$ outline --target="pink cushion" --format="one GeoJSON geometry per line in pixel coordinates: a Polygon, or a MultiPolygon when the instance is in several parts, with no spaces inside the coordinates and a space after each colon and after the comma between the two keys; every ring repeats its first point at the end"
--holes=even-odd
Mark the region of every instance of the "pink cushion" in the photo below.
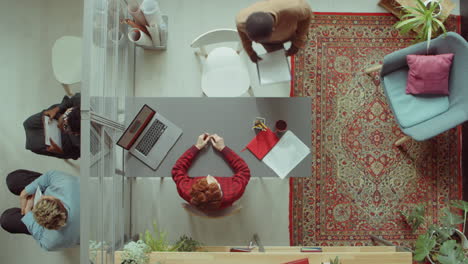
{"type": "Polygon", "coordinates": [[[407,62],[409,67],[409,71],[407,84],[406,93],[416,95],[421,94],[444,95],[449,95],[449,74],[454,54],[441,54],[439,55],[407,55],[407,62]]]}

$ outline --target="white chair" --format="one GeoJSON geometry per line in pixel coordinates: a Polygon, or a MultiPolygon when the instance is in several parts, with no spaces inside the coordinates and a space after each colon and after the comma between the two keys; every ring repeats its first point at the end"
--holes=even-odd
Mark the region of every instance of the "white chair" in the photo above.
{"type": "Polygon", "coordinates": [[[214,219],[221,218],[222,218],[233,215],[239,213],[242,207],[241,205],[237,205],[235,204],[229,207],[219,210],[207,212],[202,211],[198,209],[190,204],[186,203],[182,203],[182,207],[190,214],[195,216],[214,219]]]}
{"type": "Polygon", "coordinates": [[[230,29],[217,29],[205,33],[199,36],[191,43],[191,47],[200,49],[194,53],[205,58],[203,68],[201,85],[203,93],[209,97],[236,97],[245,95],[249,91],[250,85],[250,79],[247,67],[241,60],[239,54],[242,49],[239,36],[236,30],[230,29]],[[239,42],[237,50],[227,47],[221,47],[215,48],[208,53],[205,46],[224,42],[239,42]]]}
{"type": "Polygon", "coordinates": [[[70,36],[64,36],[56,40],[52,48],[52,65],[54,74],[57,81],[61,83],[65,90],[68,96],[74,95],[69,86],[69,85],[81,82],[82,62],[82,40],[80,37],[70,36]]]}

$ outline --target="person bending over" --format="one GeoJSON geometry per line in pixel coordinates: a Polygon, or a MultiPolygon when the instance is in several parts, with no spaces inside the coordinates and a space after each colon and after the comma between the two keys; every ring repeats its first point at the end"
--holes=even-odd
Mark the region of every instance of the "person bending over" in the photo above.
{"type": "Polygon", "coordinates": [[[60,104],[52,106],[47,109],[28,118],[23,124],[26,135],[26,148],[37,154],[51,156],[64,159],[78,159],[80,156],[80,124],[81,120],[80,115],[80,92],[70,98],[65,96],[60,104]],[[61,132],[62,148],[60,148],[52,139],[50,147],[45,144],[44,124],[44,116],[48,116],[52,119],[58,120],[58,126],[61,132]]]}
{"type": "Polygon", "coordinates": [[[254,4],[251,6],[240,11],[236,18],[237,29],[243,45],[244,49],[253,63],[261,59],[252,48],[252,42],[256,42],[263,45],[267,52],[272,52],[284,48],[284,43],[291,41],[291,47],[287,50],[286,55],[291,56],[295,54],[306,45],[307,36],[312,15],[312,9],[306,0],[265,0],[254,4]]]}
{"type": "Polygon", "coordinates": [[[242,196],[251,177],[249,168],[242,158],[238,156],[235,152],[226,146],[223,139],[216,134],[212,135],[206,133],[199,136],[197,143],[186,151],[178,160],[172,170],[172,175],[177,187],[177,191],[182,198],[192,205],[203,211],[211,211],[226,208],[230,206],[242,196]],[[200,177],[189,177],[188,171],[194,159],[198,154],[200,150],[207,146],[209,140],[213,147],[221,153],[226,161],[234,171],[233,177],[214,177],[209,175],[200,177]]]}
{"type": "Polygon", "coordinates": [[[80,240],[80,197],[79,178],[57,171],[50,171],[43,174],[25,170],[18,170],[9,174],[6,179],[7,186],[12,193],[19,196],[20,202],[20,208],[11,208],[4,211],[0,218],[0,224],[3,229],[10,233],[31,235],[39,244],[44,250],[51,251],[71,247],[78,245],[80,240]],[[38,186],[43,194],[40,198],[38,202],[34,205],[35,194],[38,186]]]}

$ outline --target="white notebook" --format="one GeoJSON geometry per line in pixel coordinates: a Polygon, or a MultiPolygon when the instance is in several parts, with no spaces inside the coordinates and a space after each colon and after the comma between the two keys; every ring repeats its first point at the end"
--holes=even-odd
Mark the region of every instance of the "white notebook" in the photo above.
{"type": "Polygon", "coordinates": [[[282,49],[277,51],[260,55],[259,56],[263,59],[257,62],[257,69],[259,81],[261,85],[263,85],[281,82],[289,82],[291,79],[291,75],[289,62],[284,49],[282,49]]]}
{"type": "Polygon", "coordinates": [[[50,120],[49,116],[44,116],[44,125],[45,143],[48,147],[49,146],[51,145],[50,140],[51,138],[61,149],[62,147],[61,132],[59,128],[58,127],[58,121],[54,119],[50,120]]]}
{"type": "Polygon", "coordinates": [[[309,147],[304,144],[295,134],[288,130],[281,138],[279,141],[262,160],[265,164],[271,168],[282,180],[310,153],[309,147]]]}
{"type": "Polygon", "coordinates": [[[39,186],[38,186],[36,190],[35,196],[34,199],[33,207],[36,206],[37,203],[40,199],[43,194],[39,186]]]}

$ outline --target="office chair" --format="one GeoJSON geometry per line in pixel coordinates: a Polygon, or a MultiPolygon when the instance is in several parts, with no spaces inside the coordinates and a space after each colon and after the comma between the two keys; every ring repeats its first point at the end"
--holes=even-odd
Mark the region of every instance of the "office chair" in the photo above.
{"type": "Polygon", "coordinates": [[[428,52],[426,49],[426,42],[416,44],[385,56],[384,61],[382,66],[373,66],[364,71],[369,74],[380,70],[380,77],[382,85],[397,122],[405,136],[394,143],[398,146],[411,139],[421,141],[429,139],[450,129],[459,125],[468,120],[468,88],[467,84],[468,80],[468,42],[455,32],[449,32],[446,36],[442,35],[432,40],[428,52]],[[455,53],[450,72],[449,86],[450,96],[414,96],[406,93],[406,87],[409,69],[406,60],[406,56],[412,54],[420,55],[427,54],[442,54],[446,53],[455,53]]]}
{"type": "Polygon", "coordinates": [[[236,97],[246,95],[250,88],[250,79],[248,70],[246,66],[241,60],[239,54],[242,50],[242,46],[237,31],[233,29],[217,29],[205,33],[199,36],[192,42],[190,46],[199,49],[194,53],[205,59],[204,61],[201,84],[203,93],[209,97],[236,97]],[[237,50],[227,47],[218,47],[207,53],[206,46],[224,42],[238,42],[238,46],[237,50]]]}
{"type": "Polygon", "coordinates": [[[68,96],[74,96],[69,85],[81,82],[82,64],[82,40],[80,37],[70,36],[64,36],[56,40],[52,48],[52,66],[55,77],[57,81],[61,83],[65,91],[68,96]]]}

